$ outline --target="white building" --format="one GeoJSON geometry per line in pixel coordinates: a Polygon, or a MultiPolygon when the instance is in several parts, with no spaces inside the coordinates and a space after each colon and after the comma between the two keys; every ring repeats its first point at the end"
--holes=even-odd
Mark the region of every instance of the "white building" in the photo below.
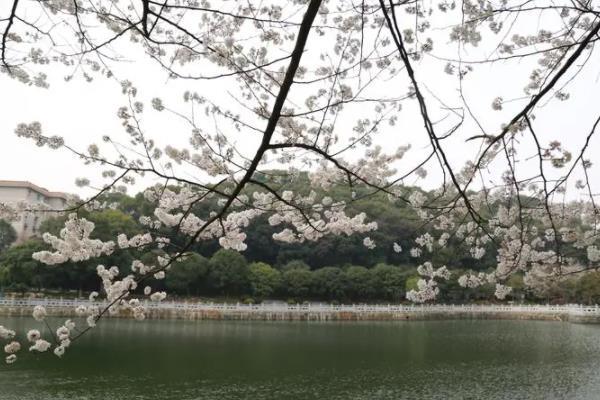
{"type": "MultiPolygon", "coordinates": [[[[53,210],[61,210],[65,208],[67,204],[67,194],[60,192],[52,192],[26,181],[16,181],[0,180],[0,202],[13,205],[20,204],[32,205],[34,209],[42,205],[42,208],[53,210]]],[[[22,212],[19,216],[12,224],[17,233],[17,243],[22,242],[30,237],[38,235],[40,224],[47,218],[57,214],[48,212],[39,212],[35,213],[27,212],[22,212]]]]}

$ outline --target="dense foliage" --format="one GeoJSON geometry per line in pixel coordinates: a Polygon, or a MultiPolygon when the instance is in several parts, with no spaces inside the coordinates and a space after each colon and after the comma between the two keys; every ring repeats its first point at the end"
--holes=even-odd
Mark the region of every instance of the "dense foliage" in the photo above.
{"type": "Polygon", "coordinates": [[[10,223],[0,218],[0,251],[2,251],[9,247],[17,238],[16,232],[10,223]]]}
{"type": "MultiPolygon", "coordinates": [[[[377,217],[380,222],[378,231],[372,234],[378,245],[368,250],[357,236],[327,236],[314,243],[284,243],[274,240],[272,236],[276,231],[265,218],[259,218],[251,223],[247,230],[249,247],[244,253],[221,249],[216,240],[196,243],[186,258],[174,264],[164,280],[156,282],[152,290],[165,291],[182,296],[215,297],[233,300],[260,301],[266,299],[280,299],[289,301],[376,302],[405,302],[406,292],[415,288],[419,278],[416,268],[420,262],[407,251],[394,252],[394,242],[405,248],[421,233],[418,218],[412,209],[389,201],[385,195],[377,194],[351,204],[351,212],[364,212],[377,217]]],[[[0,284],[5,291],[18,292],[49,290],[91,292],[97,287],[98,279],[96,268],[98,263],[108,266],[130,264],[137,256],[145,263],[155,262],[160,252],[141,254],[132,249],[102,257],[93,262],[69,262],[51,267],[31,258],[32,253],[48,248],[44,242],[35,238],[7,249],[0,254],[0,284]]],[[[524,290],[522,275],[515,275],[510,282],[514,289],[511,298],[517,300],[594,303],[600,300],[600,273],[589,273],[561,280],[533,290],[524,290]]],[[[102,199],[113,204],[113,209],[98,211],[83,211],[82,215],[95,223],[95,236],[103,240],[116,236],[116,232],[124,232],[130,236],[143,231],[137,219],[150,207],[142,195],[108,194],[102,199]]],[[[468,270],[485,272],[493,268],[495,250],[491,245],[482,260],[465,257],[459,241],[455,241],[432,255],[437,265],[447,265],[453,274],[459,275],[468,270]]],[[[459,302],[477,300],[493,300],[494,286],[490,285],[467,289],[459,286],[456,281],[441,282],[439,302],[459,302]]],[[[64,224],[65,216],[44,221],[41,231],[57,234],[64,224]]],[[[333,187],[330,192],[341,191],[339,187],[333,187]]],[[[306,184],[299,181],[289,186],[306,184]]],[[[175,242],[184,238],[173,237],[175,242]]]]}

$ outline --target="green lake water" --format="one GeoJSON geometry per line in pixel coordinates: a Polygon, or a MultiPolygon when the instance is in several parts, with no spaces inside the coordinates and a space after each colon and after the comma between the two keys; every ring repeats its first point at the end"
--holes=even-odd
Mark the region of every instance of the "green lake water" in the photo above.
{"type": "MultiPolygon", "coordinates": [[[[198,399],[217,400],[240,399],[503,399],[600,399],[600,326],[538,321],[439,321],[417,322],[341,323],[189,321],[157,321],[105,320],[94,331],[72,346],[62,360],[51,354],[37,356],[21,350],[17,364],[0,366],[0,400],[54,400],[71,399],[106,400],[169,399],[177,400],[198,399]]],[[[15,329],[40,328],[32,318],[0,318],[0,324],[15,329]]]]}

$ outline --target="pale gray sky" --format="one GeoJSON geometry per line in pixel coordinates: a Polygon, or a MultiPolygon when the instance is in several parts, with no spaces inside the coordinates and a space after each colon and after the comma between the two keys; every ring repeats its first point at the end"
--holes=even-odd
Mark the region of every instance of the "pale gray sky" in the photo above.
{"type": "MultiPolygon", "coordinates": [[[[117,139],[127,140],[116,116],[117,108],[127,103],[116,82],[105,79],[97,79],[90,83],[77,79],[67,83],[61,79],[67,71],[50,66],[51,87],[47,89],[27,86],[0,74],[0,179],[26,180],[50,189],[87,195],[91,192],[76,187],[74,183],[76,177],[88,176],[94,181],[98,174],[98,167],[84,166],[81,161],[67,154],[65,150],[52,150],[37,147],[30,141],[16,137],[12,131],[19,122],[41,121],[45,134],[64,136],[66,142],[77,148],[85,149],[89,143],[100,143],[102,135],[108,134],[117,139]]],[[[572,98],[565,102],[552,101],[536,113],[536,128],[543,143],[559,139],[576,154],[600,111],[595,94],[600,93],[598,61],[591,59],[568,90],[572,98]]],[[[507,103],[501,112],[492,111],[491,105],[493,98],[500,96],[507,100],[522,97],[533,63],[517,62],[478,66],[464,82],[464,92],[473,113],[490,133],[498,132],[500,124],[509,121],[526,99],[507,103]]],[[[167,80],[163,71],[146,59],[141,61],[132,56],[132,61],[119,66],[118,77],[130,79],[140,90],[140,98],[147,101],[154,97],[162,97],[167,104],[184,112],[181,97],[184,90],[193,90],[235,109],[235,103],[227,92],[227,87],[216,81],[179,81],[167,80]]],[[[390,151],[410,142],[414,147],[399,167],[403,170],[408,170],[427,153],[428,144],[415,101],[405,102],[396,126],[385,128],[373,141],[390,151]]],[[[433,117],[443,119],[451,113],[443,108],[436,97],[451,107],[460,107],[457,79],[442,72],[445,62],[426,57],[415,64],[417,77],[430,92],[425,92],[433,117]]],[[[175,119],[163,114],[145,117],[143,122],[150,136],[162,145],[184,146],[187,142],[190,130],[175,119]]],[[[476,154],[478,144],[474,142],[464,143],[465,138],[480,133],[470,120],[455,137],[448,140],[447,151],[457,169],[476,154]]],[[[231,132],[232,140],[250,154],[257,143],[255,133],[243,131],[241,135],[231,132]]],[[[304,61],[307,67],[321,49],[322,39],[309,41],[304,61]]],[[[455,57],[456,47],[442,40],[432,53],[441,57],[455,57]]],[[[424,185],[432,187],[439,183],[440,173],[431,167],[424,185]]],[[[378,87],[382,94],[392,89],[402,95],[407,85],[392,87],[386,81],[378,87]]],[[[484,50],[470,50],[471,54],[465,53],[464,59],[477,59],[484,55],[484,50]]],[[[587,153],[593,161],[600,147],[594,139],[587,153]]],[[[355,121],[341,121],[342,130],[350,131],[355,121]]],[[[594,182],[600,182],[600,174],[595,167],[590,171],[594,182]]],[[[522,156],[534,155],[532,146],[524,145],[522,156]]],[[[525,174],[537,164],[535,159],[522,167],[525,174]]],[[[291,99],[300,94],[292,89],[291,99]]],[[[211,124],[209,117],[201,123],[211,124]]],[[[503,171],[490,171],[493,176],[503,171]]],[[[137,185],[138,189],[151,181],[137,185]]]]}

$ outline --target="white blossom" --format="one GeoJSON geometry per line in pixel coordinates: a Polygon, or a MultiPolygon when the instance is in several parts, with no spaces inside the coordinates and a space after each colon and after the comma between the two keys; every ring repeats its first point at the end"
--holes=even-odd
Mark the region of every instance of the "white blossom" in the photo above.
{"type": "Polygon", "coordinates": [[[15,337],[15,331],[4,327],[5,326],[0,325],[0,338],[2,339],[9,340],[15,337]]]}
{"type": "Polygon", "coordinates": [[[17,352],[21,349],[21,345],[20,343],[16,341],[12,341],[4,346],[4,352],[8,354],[12,354],[17,352]]]}
{"type": "Polygon", "coordinates": [[[589,261],[594,262],[600,261],[600,250],[597,246],[593,245],[588,247],[587,248],[587,256],[589,261]]]}
{"type": "Polygon", "coordinates": [[[86,322],[88,326],[88,327],[93,328],[96,326],[96,316],[94,315],[90,315],[86,318],[86,322]]]}
{"type": "Polygon", "coordinates": [[[29,348],[30,351],[45,352],[50,348],[51,344],[43,339],[39,339],[34,342],[34,345],[29,348]]]}
{"type": "Polygon", "coordinates": [[[42,337],[41,336],[40,331],[35,329],[33,329],[27,332],[27,340],[33,343],[42,337]]]}
{"type": "Polygon", "coordinates": [[[64,228],[60,232],[60,238],[46,232],[42,237],[44,241],[49,244],[56,250],[55,252],[45,251],[37,252],[33,254],[33,258],[48,265],[59,264],[68,261],[84,261],[94,257],[111,254],[114,250],[114,241],[104,242],[97,239],[91,239],[90,236],[94,228],[94,223],[82,218],[78,218],[76,214],[70,214],[64,228]]]}
{"type": "Polygon", "coordinates": [[[54,352],[53,350],[54,354],[58,357],[62,357],[63,356],[65,352],[65,347],[62,345],[58,345],[60,346],[55,347],[54,352]]]}
{"type": "Polygon", "coordinates": [[[161,301],[165,299],[167,295],[165,292],[155,292],[150,295],[150,299],[157,302],[161,301]]]}
{"type": "Polygon", "coordinates": [[[38,305],[34,307],[33,312],[32,314],[34,319],[37,321],[43,321],[45,318],[47,314],[46,308],[40,305],[38,305]]]}
{"type": "Polygon", "coordinates": [[[421,256],[422,253],[422,249],[418,248],[412,248],[411,247],[410,252],[411,257],[417,258],[421,256]]]}
{"type": "Polygon", "coordinates": [[[496,284],[495,293],[496,298],[500,299],[501,300],[505,299],[506,296],[511,293],[512,289],[511,287],[500,284],[496,284]]]}
{"type": "Polygon", "coordinates": [[[374,249],[376,246],[375,242],[369,237],[365,237],[363,240],[363,244],[366,248],[370,249],[374,249]]]}

